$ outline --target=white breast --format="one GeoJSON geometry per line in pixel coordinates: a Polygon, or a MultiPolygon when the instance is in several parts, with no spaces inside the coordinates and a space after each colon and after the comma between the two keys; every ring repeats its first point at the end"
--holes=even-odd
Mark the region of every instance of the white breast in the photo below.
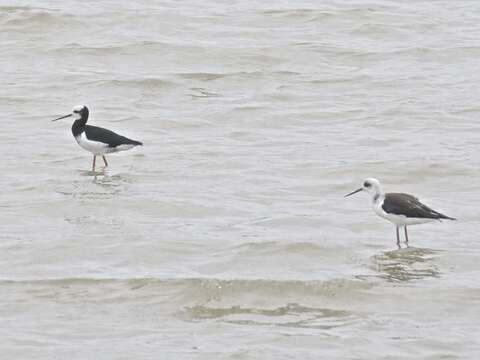
{"type": "Polygon", "coordinates": [[[79,145],[84,149],[90,152],[95,155],[103,155],[112,152],[114,149],[108,147],[108,144],[87,139],[87,138],[84,132],[82,132],[79,136],[75,137],[76,140],[79,145]]]}

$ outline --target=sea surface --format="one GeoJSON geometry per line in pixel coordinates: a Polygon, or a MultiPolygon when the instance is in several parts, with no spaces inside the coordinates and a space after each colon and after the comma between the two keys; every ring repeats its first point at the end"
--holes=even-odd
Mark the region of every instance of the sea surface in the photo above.
{"type": "Polygon", "coordinates": [[[206,359],[316,360],[321,359],[480,359],[480,1],[446,1],[334,0],[316,1],[138,0],[92,1],[0,1],[0,359],[206,359]],[[437,210],[459,219],[410,227],[410,247],[396,248],[394,226],[373,214],[367,193],[344,199],[343,195],[360,187],[365,177],[378,177],[386,190],[412,193],[437,210]],[[90,107],[90,122],[144,142],[144,147],[109,156],[110,167],[91,173],[91,156],[77,145],[70,132],[71,120],[50,122],[80,103],[90,107]]]}

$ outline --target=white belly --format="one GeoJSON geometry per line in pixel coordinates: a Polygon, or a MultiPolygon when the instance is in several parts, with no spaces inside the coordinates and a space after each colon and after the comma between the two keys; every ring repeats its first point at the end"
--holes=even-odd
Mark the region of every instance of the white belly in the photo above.
{"type": "Polygon", "coordinates": [[[84,149],[90,152],[95,155],[102,155],[113,152],[116,150],[113,148],[109,148],[107,144],[101,142],[93,141],[90,140],[86,138],[85,133],[81,133],[79,136],[75,137],[76,140],[79,145],[84,149]]]}
{"type": "Polygon", "coordinates": [[[124,144],[113,148],[104,143],[90,140],[86,136],[84,132],[75,138],[78,144],[84,149],[90,152],[95,155],[102,155],[111,153],[128,150],[136,146],[132,144],[124,144]]]}
{"type": "Polygon", "coordinates": [[[373,208],[376,214],[385,219],[396,225],[401,227],[411,225],[426,223],[434,221],[436,219],[420,218],[410,218],[403,215],[391,214],[385,212],[381,206],[382,202],[380,201],[373,204],[373,208]]]}

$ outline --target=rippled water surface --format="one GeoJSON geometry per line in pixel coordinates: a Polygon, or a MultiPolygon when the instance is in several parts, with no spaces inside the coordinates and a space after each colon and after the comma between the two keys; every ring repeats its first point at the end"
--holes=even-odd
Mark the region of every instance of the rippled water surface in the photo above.
{"type": "Polygon", "coordinates": [[[480,352],[480,261],[479,222],[480,2],[476,1],[231,1],[0,1],[0,108],[1,112],[0,161],[0,358],[14,359],[478,359],[480,352]],[[365,176],[379,177],[387,190],[410,192],[459,221],[421,225],[410,229],[411,248],[396,249],[393,226],[372,214],[366,194],[344,199],[342,195],[357,188],[365,176]],[[92,122],[144,142],[144,147],[110,156],[110,167],[95,176],[89,172],[91,156],[77,146],[70,132],[70,121],[49,122],[79,104],[89,105],[92,122]]]}

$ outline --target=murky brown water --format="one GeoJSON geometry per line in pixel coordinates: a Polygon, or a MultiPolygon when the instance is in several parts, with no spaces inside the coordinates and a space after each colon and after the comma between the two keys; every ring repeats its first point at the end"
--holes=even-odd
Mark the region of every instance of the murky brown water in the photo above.
{"type": "Polygon", "coordinates": [[[475,1],[278,1],[261,3],[250,1],[0,1],[0,107],[3,127],[0,136],[1,239],[0,244],[0,358],[14,359],[477,359],[480,352],[480,247],[478,239],[479,168],[480,3],[475,1]],[[410,192],[460,221],[429,224],[410,228],[411,248],[396,250],[393,226],[373,215],[365,195],[344,199],[367,176],[379,177],[387,190],[410,192]],[[69,122],[49,122],[80,103],[90,106],[91,122],[145,142],[144,148],[110,156],[109,170],[95,179],[89,172],[91,158],[71,138],[69,122]]]}

